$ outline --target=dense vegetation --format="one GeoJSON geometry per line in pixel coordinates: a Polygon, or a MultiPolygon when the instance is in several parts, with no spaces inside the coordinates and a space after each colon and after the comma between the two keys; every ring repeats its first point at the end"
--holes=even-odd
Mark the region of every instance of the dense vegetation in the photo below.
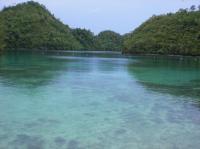
{"type": "Polygon", "coordinates": [[[123,53],[140,54],[163,54],[186,55],[200,55],[200,11],[195,11],[195,7],[193,5],[189,11],[184,9],[179,10],[178,12],[174,14],[170,13],[166,15],[154,16],[141,25],[141,26],[131,33],[126,35],[124,42],[124,48],[123,53]]]}
{"type": "Polygon", "coordinates": [[[99,50],[114,51],[118,51],[122,50],[123,38],[121,35],[112,31],[104,31],[100,32],[96,37],[90,30],[83,29],[77,28],[79,29],[72,29],[72,32],[76,39],[80,42],[83,47],[84,50],[99,50]]]}
{"type": "Polygon", "coordinates": [[[93,50],[97,49],[97,47],[94,34],[89,30],[77,28],[78,29],[73,29],[71,30],[73,35],[74,35],[75,38],[79,41],[82,46],[83,49],[86,50],[93,50]]]}
{"type": "Polygon", "coordinates": [[[1,53],[5,45],[4,38],[4,28],[2,19],[0,16],[0,53],[1,53]]]}
{"type": "Polygon", "coordinates": [[[113,32],[106,32],[106,35],[100,34],[97,38],[91,31],[84,29],[72,29],[67,25],[65,25],[60,21],[53,16],[45,7],[36,2],[30,1],[28,2],[19,4],[15,6],[4,8],[0,13],[0,50],[4,48],[7,49],[16,49],[14,50],[22,49],[26,49],[55,50],[108,50],[106,49],[113,50],[120,50],[116,44],[121,44],[120,42],[116,43],[118,40],[118,34],[113,32]],[[106,39],[108,39],[108,42],[105,42],[106,39]],[[113,41],[115,43],[110,43],[113,41]],[[5,28],[2,27],[5,26],[5,28]]]}
{"type": "Polygon", "coordinates": [[[81,48],[81,44],[75,39],[71,32],[69,27],[63,24],[57,19],[43,6],[35,2],[30,1],[30,2],[19,4],[17,6],[5,8],[0,12],[0,16],[2,17],[5,28],[5,34],[4,39],[6,43],[6,49],[18,49],[22,48],[31,49],[77,49],[81,48]]]}
{"type": "Polygon", "coordinates": [[[106,31],[100,32],[96,37],[90,30],[82,29],[72,29],[67,25],[65,25],[57,19],[42,5],[36,2],[31,1],[19,4],[15,6],[4,8],[0,13],[0,52],[4,49],[16,49],[14,50],[23,49],[58,50],[110,50],[121,51],[123,48],[123,53],[140,54],[163,54],[186,55],[200,55],[200,6],[198,11],[195,11],[195,6],[191,6],[190,10],[181,9],[175,14],[170,13],[165,15],[153,16],[134,31],[123,36],[112,31],[106,31]]]}
{"type": "Polygon", "coordinates": [[[97,44],[100,49],[105,50],[111,50],[120,51],[122,49],[123,37],[119,34],[112,31],[111,31],[107,30],[109,31],[104,31],[99,33],[96,38],[97,44]]]}

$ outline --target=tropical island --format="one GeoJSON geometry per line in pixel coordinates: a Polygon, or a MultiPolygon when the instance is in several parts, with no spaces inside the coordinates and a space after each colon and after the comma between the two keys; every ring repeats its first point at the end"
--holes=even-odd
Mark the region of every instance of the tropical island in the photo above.
{"type": "Polygon", "coordinates": [[[153,16],[133,31],[124,35],[122,35],[110,30],[100,32],[98,35],[94,35],[90,30],[77,28],[78,29],[71,29],[68,25],[64,24],[52,14],[48,11],[46,7],[34,1],[29,1],[18,5],[4,8],[0,13],[0,50],[18,50],[22,49],[35,50],[33,49],[42,50],[92,50],[115,51],[120,51],[125,54],[151,54],[174,55],[189,55],[196,56],[200,55],[200,31],[199,33],[200,25],[200,7],[197,11],[195,6],[193,6],[189,9],[181,9],[175,13],[170,13],[163,15],[153,16]]]}

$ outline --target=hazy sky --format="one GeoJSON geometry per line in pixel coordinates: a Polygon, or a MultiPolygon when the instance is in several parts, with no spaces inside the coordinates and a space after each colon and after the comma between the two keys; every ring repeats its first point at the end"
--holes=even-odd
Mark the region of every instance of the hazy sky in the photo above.
{"type": "MultiPolygon", "coordinates": [[[[71,27],[79,27],[89,29],[94,32],[97,33],[103,30],[107,30],[108,29],[113,30],[122,34],[132,31],[133,29],[137,27],[143,22],[154,14],[161,14],[169,12],[174,12],[181,8],[187,8],[194,4],[196,5],[200,5],[200,0],[34,0],[44,5],[58,18],[66,24],[67,24],[71,27]]],[[[28,1],[26,0],[0,0],[0,8],[10,5],[14,5],[21,2],[28,1]]]]}

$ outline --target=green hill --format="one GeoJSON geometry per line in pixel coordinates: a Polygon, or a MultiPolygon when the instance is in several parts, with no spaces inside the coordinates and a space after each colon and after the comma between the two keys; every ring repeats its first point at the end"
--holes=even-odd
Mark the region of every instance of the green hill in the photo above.
{"type": "Polygon", "coordinates": [[[30,1],[28,2],[22,3],[15,6],[4,8],[0,13],[0,18],[1,16],[0,23],[0,50],[4,49],[3,48],[11,50],[27,49],[30,50],[34,49],[47,50],[120,50],[122,44],[120,35],[114,32],[110,31],[101,32],[97,37],[91,31],[84,29],[71,29],[68,25],[64,25],[62,22],[57,19],[42,5],[36,2],[30,1]],[[5,26],[5,28],[2,27],[5,26]]]}
{"type": "Polygon", "coordinates": [[[83,50],[93,50],[97,49],[97,47],[94,34],[89,30],[77,28],[78,29],[72,29],[72,33],[76,39],[80,42],[83,47],[83,50]]]}
{"type": "Polygon", "coordinates": [[[84,50],[97,50],[114,51],[120,51],[122,48],[122,36],[119,34],[112,31],[104,31],[100,32],[96,37],[90,30],[83,29],[77,28],[79,29],[72,29],[72,32],[73,34],[76,38],[82,45],[84,50]]]}
{"type": "Polygon", "coordinates": [[[6,49],[45,49],[52,50],[50,49],[56,50],[60,49],[65,50],[82,49],[82,46],[76,39],[72,34],[70,28],[62,23],[51,14],[44,6],[32,1],[24,3],[11,7],[4,8],[0,13],[0,17],[4,20],[2,21],[5,26],[5,34],[4,38],[6,45],[6,49]]]}
{"type": "Polygon", "coordinates": [[[138,54],[161,54],[184,55],[200,55],[200,11],[193,11],[181,10],[174,14],[170,13],[165,15],[154,16],[145,22],[134,31],[123,36],[119,34],[109,30],[101,32],[96,36],[90,31],[85,29],[72,29],[67,25],[65,25],[57,19],[42,5],[36,2],[30,1],[28,2],[19,4],[15,6],[4,8],[0,13],[0,52],[4,49],[14,49],[12,50],[24,49],[33,50],[31,49],[48,50],[106,50],[121,51],[123,48],[123,53],[138,54]]]}
{"type": "Polygon", "coordinates": [[[156,16],[152,17],[144,23],[141,26],[131,33],[126,35],[124,42],[123,53],[138,54],[161,54],[184,55],[200,55],[200,11],[191,11],[189,12],[185,10],[181,10],[177,12],[178,13],[156,16]]]}
{"type": "Polygon", "coordinates": [[[122,48],[122,40],[123,42],[122,38],[123,39],[121,35],[112,31],[107,30],[109,31],[104,31],[99,33],[96,37],[96,41],[99,49],[104,50],[109,50],[120,51],[122,48]]]}

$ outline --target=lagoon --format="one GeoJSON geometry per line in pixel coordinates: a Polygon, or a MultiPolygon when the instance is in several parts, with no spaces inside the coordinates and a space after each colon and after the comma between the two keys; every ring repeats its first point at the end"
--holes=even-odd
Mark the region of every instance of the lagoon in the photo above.
{"type": "Polygon", "coordinates": [[[28,52],[16,52],[6,53],[0,56],[0,149],[162,149],[199,149],[200,143],[200,63],[199,58],[187,57],[147,56],[123,56],[119,53],[105,52],[71,52],[64,53],[48,52],[44,53],[28,52]]]}

